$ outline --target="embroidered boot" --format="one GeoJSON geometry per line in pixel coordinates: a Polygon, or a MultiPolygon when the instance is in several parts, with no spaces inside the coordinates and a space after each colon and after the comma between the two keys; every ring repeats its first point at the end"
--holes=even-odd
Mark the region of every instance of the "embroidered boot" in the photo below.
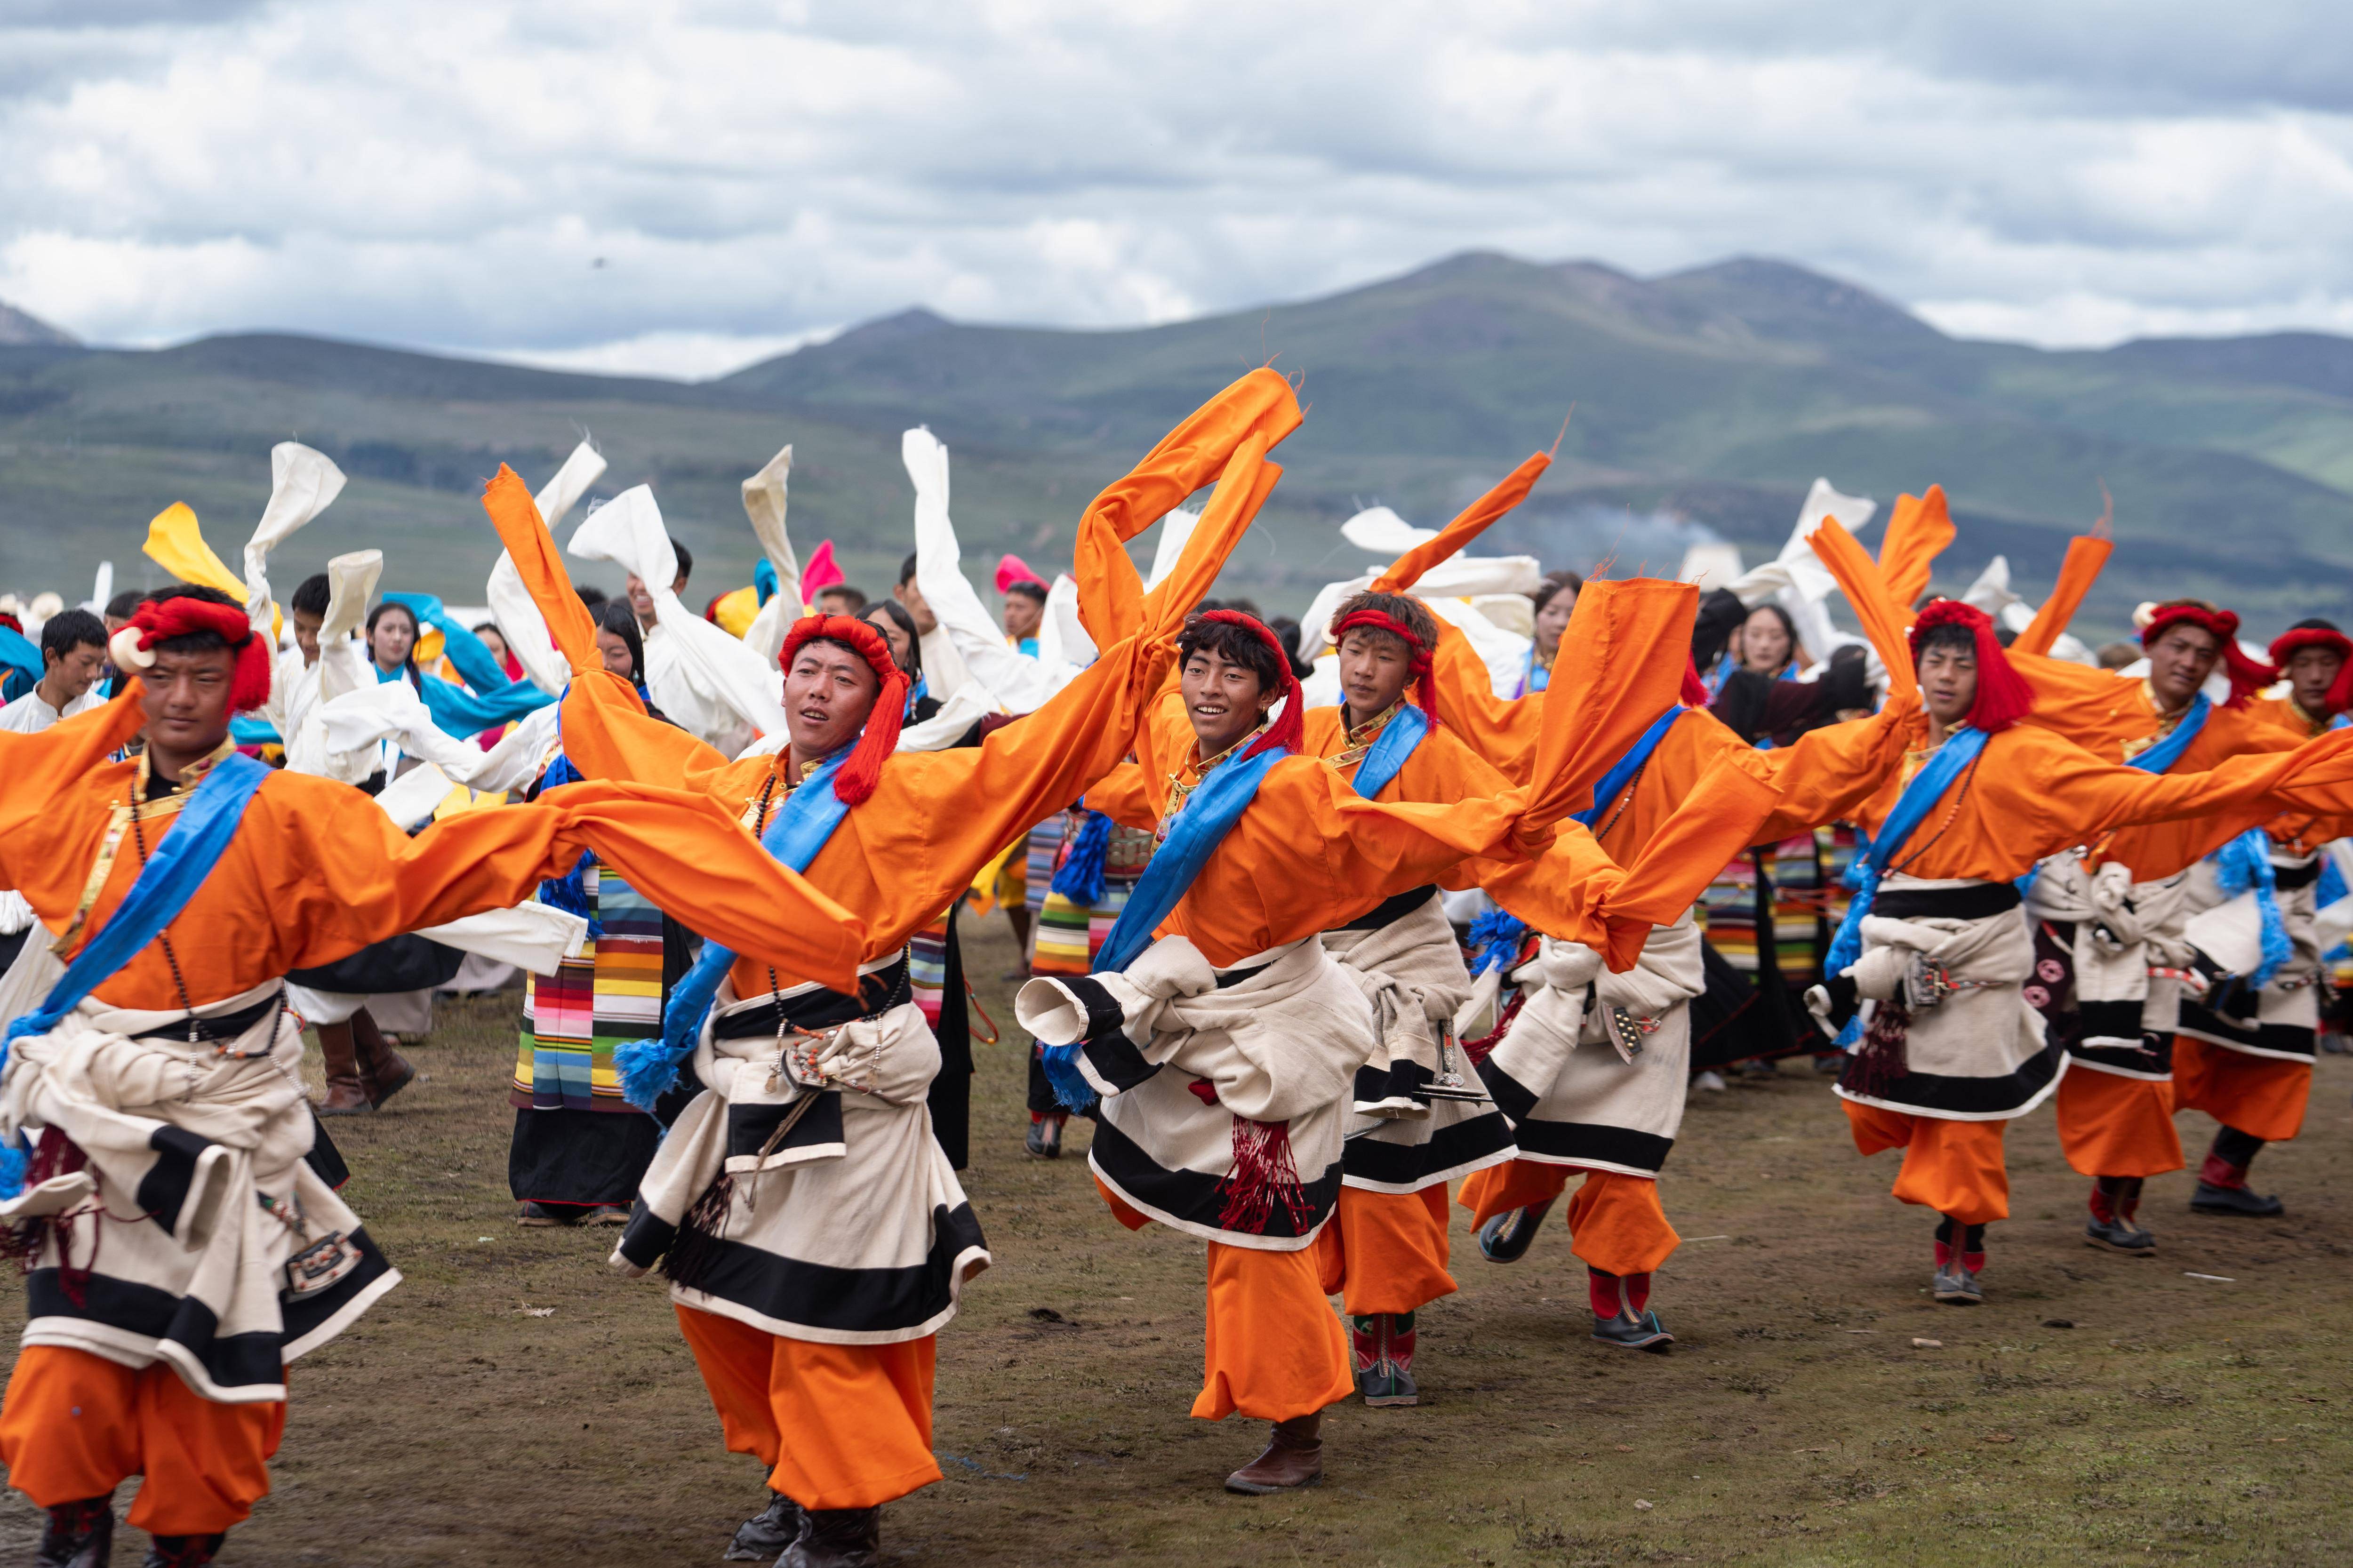
{"type": "Polygon", "coordinates": [[[776,1560],[776,1568],[875,1568],[880,1562],[880,1507],[846,1510],[806,1510],[806,1523],[798,1538],[776,1560]]]}
{"type": "Polygon", "coordinates": [[[1032,1157],[1048,1160],[1059,1159],[1062,1152],[1062,1136],[1068,1115],[1060,1112],[1032,1112],[1031,1116],[1031,1122],[1025,1143],[1025,1152],[1032,1157]]]}
{"type": "Polygon", "coordinates": [[[1588,1265],[1588,1295],[1596,1321],[1592,1339],[1607,1344],[1661,1354],[1670,1353],[1674,1336],[1664,1330],[1656,1314],[1646,1307],[1651,1278],[1648,1273],[1620,1276],[1588,1265]]]}
{"type": "Polygon", "coordinates": [[[1350,1319],[1352,1347],[1356,1382],[1368,1407],[1417,1405],[1419,1392],[1410,1372],[1416,1338],[1413,1313],[1355,1316],[1350,1319]]]}
{"type": "Polygon", "coordinates": [[[364,1007],[355,1013],[351,1022],[352,1034],[371,1109],[379,1109],[417,1078],[417,1069],[393,1047],[364,1007]]]}
{"type": "Polygon", "coordinates": [[[37,1568],[105,1568],[110,1562],[114,1521],[109,1495],[53,1506],[47,1510],[47,1521],[35,1562],[37,1568]]]}
{"type": "Polygon", "coordinates": [[[1226,1479],[1225,1489],[1238,1493],[1262,1495],[1319,1484],[1323,1475],[1320,1433],[1321,1411],[1273,1424],[1269,1447],[1255,1459],[1226,1479]]]}
{"type": "Polygon", "coordinates": [[[2156,1241],[2153,1234],[2134,1225],[2131,1216],[2137,1205],[2142,1178],[2105,1177],[2095,1177],[2089,1201],[2090,1219],[2086,1226],[2086,1245],[2107,1248],[2133,1256],[2146,1258],[2155,1256],[2156,1241]]]}
{"type": "MultiPolygon", "coordinates": [[[[1936,1233],[1935,1251],[1936,1268],[1931,1289],[1934,1300],[1941,1303],[1970,1307],[1981,1303],[1982,1293],[1968,1260],[1968,1238],[1951,1216],[1943,1216],[1936,1233]]],[[[1982,1226],[1967,1227],[1980,1249],[1973,1254],[1978,1269],[1983,1268],[1982,1226]]]]}
{"type": "Polygon", "coordinates": [[[1517,1262],[1527,1251],[1542,1220],[1552,1205],[1552,1199],[1495,1215],[1480,1226],[1477,1238],[1482,1257],[1492,1263],[1517,1262]]]}
{"type": "Polygon", "coordinates": [[[2248,1168],[2254,1154],[2263,1148],[2263,1141],[2227,1126],[2220,1128],[2200,1169],[2190,1205],[2196,1212],[2252,1217],[2271,1217],[2283,1215],[2285,1207],[2278,1196],[2255,1194],[2247,1185],[2248,1168]]]}
{"type": "Polygon", "coordinates": [[[375,1109],[361,1078],[352,1025],[348,1022],[338,1024],[320,1024],[318,1028],[327,1090],[325,1098],[315,1105],[317,1114],[323,1118],[365,1114],[375,1109]]]}
{"type": "Polygon", "coordinates": [[[805,1513],[798,1504],[786,1495],[771,1490],[765,1509],[739,1526],[723,1560],[771,1563],[799,1538],[805,1525],[805,1513]]]}
{"type": "Polygon", "coordinates": [[[226,1531],[206,1535],[153,1536],[142,1568],[204,1568],[214,1562],[226,1539],[226,1531]]]}

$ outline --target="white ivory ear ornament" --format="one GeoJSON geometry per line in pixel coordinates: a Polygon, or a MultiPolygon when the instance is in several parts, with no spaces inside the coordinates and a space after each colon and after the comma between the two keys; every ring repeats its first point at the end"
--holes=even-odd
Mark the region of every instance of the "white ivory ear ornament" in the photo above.
{"type": "Polygon", "coordinates": [[[153,667],[155,659],[155,653],[141,645],[142,628],[135,626],[124,626],[109,639],[109,658],[118,669],[143,671],[153,667]]]}

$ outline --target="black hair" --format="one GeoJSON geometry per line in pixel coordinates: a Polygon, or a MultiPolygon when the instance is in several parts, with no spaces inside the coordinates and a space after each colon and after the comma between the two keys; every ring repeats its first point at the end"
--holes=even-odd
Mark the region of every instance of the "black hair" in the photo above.
{"type": "Polygon", "coordinates": [[[631,683],[642,686],[646,679],[642,632],[633,611],[626,601],[607,601],[596,608],[592,616],[599,629],[609,632],[622,639],[627,646],[631,658],[631,683]]]}
{"type": "Polygon", "coordinates": [[[320,572],[304,579],[295,589],[289,601],[290,611],[323,619],[331,604],[331,583],[328,574],[320,572]]]}
{"type": "Polygon", "coordinates": [[[1565,589],[1574,596],[1580,592],[1585,581],[1581,574],[1572,570],[1560,569],[1545,576],[1535,595],[1531,595],[1534,613],[1541,614],[1550,600],[1565,589]]]}
{"type": "Polygon", "coordinates": [[[907,656],[902,667],[912,686],[922,679],[920,639],[911,615],[894,599],[869,601],[854,612],[854,617],[871,623],[878,615],[887,616],[907,637],[907,656]]]}
{"type": "Polygon", "coordinates": [[[478,637],[486,633],[499,636],[502,643],[507,640],[502,631],[495,621],[485,621],[471,628],[478,637]]]}
{"type": "Polygon", "coordinates": [[[1745,647],[1745,629],[1748,621],[1760,611],[1769,612],[1781,622],[1788,645],[1783,658],[1781,668],[1795,661],[1800,645],[1793,618],[1785,607],[1776,602],[1768,600],[1747,608],[1740,623],[1743,645],[1742,663],[1746,668],[1745,647]]]}
{"type": "Polygon", "coordinates": [[[693,568],[693,557],[688,547],[681,542],[673,540],[671,543],[676,562],[675,582],[681,583],[690,578],[693,568]]]}
{"type": "Polygon", "coordinates": [[[2298,630],[2312,629],[2341,634],[2341,628],[2332,622],[2323,617],[2309,617],[2294,623],[2288,630],[2298,630]]]}
{"type": "Polygon", "coordinates": [[[1922,634],[1915,656],[1915,663],[1924,660],[1930,650],[1941,647],[1955,648],[1975,659],[1977,644],[1974,631],[1968,626],[1953,623],[1945,623],[1930,627],[1922,634]]]}
{"type": "Polygon", "coordinates": [[[1250,668],[1258,679],[1261,698],[1271,700],[1282,695],[1284,668],[1268,640],[1244,626],[1222,620],[1209,619],[1198,613],[1188,617],[1177,640],[1180,668],[1198,653],[1211,652],[1226,661],[1250,668]]]}
{"type": "Polygon", "coordinates": [[[862,590],[845,583],[831,584],[818,591],[817,598],[828,594],[849,596],[854,602],[847,613],[852,615],[860,614],[871,602],[862,590]]]}
{"type": "Polygon", "coordinates": [[[1045,585],[1033,580],[1022,580],[1008,584],[1004,593],[1008,596],[1017,595],[1031,599],[1041,606],[1048,601],[1049,592],[1045,585]]]}
{"type": "Polygon", "coordinates": [[[119,620],[127,620],[132,616],[141,604],[146,601],[149,595],[144,590],[127,589],[113,595],[107,604],[104,613],[107,616],[119,620]]]}
{"type": "MultiPolygon", "coordinates": [[[[153,643],[148,650],[156,653],[190,654],[215,651],[233,651],[237,646],[217,631],[206,626],[153,643]]],[[[235,607],[242,613],[244,605],[223,590],[197,584],[177,584],[142,595],[140,603],[161,603],[185,598],[235,607]]]]}
{"type": "Polygon", "coordinates": [[[90,611],[76,608],[63,611],[48,619],[42,627],[40,646],[46,666],[53,656],[60,661],[79,646],[93,645],[104,649],[109,639],[103,621],[90,611]]]}
{"type": "Polygon", "coordinates": [[[608,602],[608,596],[604,590],[592,584],[576,584],[575,592],[582,603],[593,612],[608,602]]]}
{"type": "MultiPolygon", "coordinates": [[[[1439,634],[1435,617],[1423,603],[1410,595],[1365,591],[1352,595],[1339,605],[1333,617],[1333,626],[1359,610],[1369,610],[1383,614],[1405,626],[1419,641],[1424,653],[1435,653],[1439,634]]],[[[1396,640],[1394,633],[1376,632],[1396,640]]],[[[1360,630],[1376,630],[1372,628],[1355,628],[1360,630]]]]}
{"type": "Polygon", "coordinates": [[[897,580],[898,585],[903,586],[913,582],[916,576],[918,557],[915,553],[911,552],[903,559],[897,580]]]}
{"type": "Polygon", "coordinates": [[[373,635],[381,618],[388,612],[399,612],[410,619],[413,636],[411,647],[403,663],[403,671],[413,684],[419,684],[418,674],[415,661],[415,645],[422,637],[421,624],[414,610],[406,603],[392,599],[383,599],[371,610],[364,623],[364,629],[369,644],[369,658],[372,663],[375,658],[372,643],[373,635]]]}
{"type": "Polygon", "coordinates": [[[1282,645],[1286,658],[1295,678],[1304,679],[1313,673],[1313,666],[1299,656],[1302,625],[1295,619],[1285,616],[1276,616],[1266,623],[1282,645]]]}

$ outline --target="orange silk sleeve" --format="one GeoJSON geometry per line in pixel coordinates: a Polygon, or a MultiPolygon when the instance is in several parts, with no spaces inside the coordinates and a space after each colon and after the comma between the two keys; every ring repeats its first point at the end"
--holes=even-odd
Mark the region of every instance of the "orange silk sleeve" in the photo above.
{"type": "Polygon", "coordinates": [[[1219,474],[1248,436],[1259,435],[1271,448],[1297,428],[1303,416],[1288,382],[1272,369],[1261,368],[1232,383],[1162,439],[1127,475],[1098,495],[1082,518],[1074,548],[1074,575],[1080,586],[1080,617],[1098,647],[1106,647],[1133,633],[1137,624],[1145,589],[1124,546],[1219,474]]]}
{"type": "Polygon", "coordinates": [[[301,803],[303,816],[318,826],[299,877],[283,889],[301,910],[297,968],[325,963],[382,938],[521,902],[546,878],[562,876],[589,849],[698,933],[744,954],[842,989],[852,989],[865,931],[856,918],[765,853],[723,807],[707,795],[639,784],[585,782],[559,788],[533,804],[456,814],[412,838],[395,826],[373,800],[343,785],[330,785],[301,803]]]}
{"type": "Polygon", "coordinates": [[[2114,539],[2098,535],[2083,535],[2072,539],[2052,595],[2043,602],[2028,627],[2016,637],[2010,650],[2013,658],[2020,654],[2047,655],[2058,637],[2066,629],[2088,591],[2114,551],[2114,539]]]}
{"type": "Polygon", "coordinates": [[[0,886],[18,890],[44,921],[61,930],[74,913],[110,815],[105,802],[86,786],[86,776],[144,725],[141,685],[134,679],[107,704],[61,721],[40,733],[0,732],[0,886]]]}
{"type": "Polygon", "coordinates": [[[1438,709],[1441,723],[1464,737],[1472,747],[1514,783],[1525,783],[1533,772],[1542,710],[1533,699],[1506,700],[1495,697],[1487,666],[1459,630],[1441,620],[1439,624],[1439,644],[1433,660],[1438,709]]]}
{"type": "Polygon", "coordinates": [[[1895,605],[1908,612],[1929,584],[1935,560],[1957,536],[1941,485],[1932,485],[1922,499],[1901,494],[1892,509],[1877,563],[1895,605]]]}
{"type": "Polygon", "coordinates": [[[1413,586],[1430,569],[1461,552],[1493,523],[1522,502],[1552,461],[1547,454],[1537,452],[1523,462],[1518,468],[1447,524],[1437,535],[1407,552],[1371,584],[1370,592],[1402,593],[1413,586]]]}
{"type": "Polygon", "coordinates": [[[1147,777],[1141,764],[1129,761],[1113,769],[1087,789],[1083,803],[1091,809],[1107,815],[1121,826],[1149,831],[1157,826],[1157,805],[1150,797],[1147,777]]]}

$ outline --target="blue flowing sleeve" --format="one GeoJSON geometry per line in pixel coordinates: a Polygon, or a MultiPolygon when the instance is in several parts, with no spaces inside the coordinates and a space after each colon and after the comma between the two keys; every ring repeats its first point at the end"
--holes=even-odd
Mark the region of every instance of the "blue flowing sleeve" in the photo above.
{"type": "Polygon", "coordinates": [[[556,698],[527,681],[512,682],[498,689],[473,694],[438,677],[419,673],[418,691],[438,728],[462,740],[491,728],[516,721],[537,709],[555,701],[556,698]]]}

